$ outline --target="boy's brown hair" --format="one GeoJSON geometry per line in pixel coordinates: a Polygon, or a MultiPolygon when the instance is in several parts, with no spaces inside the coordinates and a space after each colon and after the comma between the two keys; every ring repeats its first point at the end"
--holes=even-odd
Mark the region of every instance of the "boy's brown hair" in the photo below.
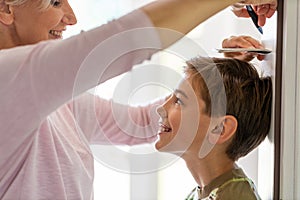
{"type": "Polygon", "coordinates": [[[226,153],[230,159],[235,160],[246,155],[260,144],[265,138],[267,136],[270,129],[272,104],[272,82],[271,77],[260,77],[254,66],[249,63],[235,59],[227,58],[211,58],[197,57],[187,62],[187,66],[185,72],[192,77],[192,85],[195,91],[199,92],[200,96],[206,104],[206,108],[205,112],[210,116],[215,115],[223,115],[220,113],[212,113],[212,102],[212,98],[217,99],[218,103],[213,105],[227,108],[223,114],[234,116],[238,122],[238,126],[236,132],[233,137],[231,142],[227,148],[226,153]],[[222,81],[218,81],[215,75],[211,75],[216,68],[222,81]],[[223,97],[221,93],[222,87],[226,94],[223,97]],[[225,97],[226,95],[226,101],[219,100],[225,97]]]}

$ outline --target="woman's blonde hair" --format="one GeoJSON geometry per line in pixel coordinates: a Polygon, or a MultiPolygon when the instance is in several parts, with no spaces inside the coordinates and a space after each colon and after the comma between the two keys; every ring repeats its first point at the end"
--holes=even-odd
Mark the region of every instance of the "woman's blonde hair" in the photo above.
{"type": "MultiPolygon", "coordinates": [[[[23,4],[29,1],[30,0],[4,0],[5,3],[9,5],[11,5],[18,6],[23,4]]],[[[38,7],[40,9],[46,9],[50,4],[51,0],[35,0],[39,2],[38,7]]]]}

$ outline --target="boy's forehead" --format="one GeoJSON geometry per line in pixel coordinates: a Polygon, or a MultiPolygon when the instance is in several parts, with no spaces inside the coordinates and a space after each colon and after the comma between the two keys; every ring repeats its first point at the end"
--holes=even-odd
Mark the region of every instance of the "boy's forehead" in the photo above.
{"type": "Polygon", "coordinates": [[[194,90],[191,83],[191,78],[187,76],[186,76],[182,78],[179,82],[176,89],[186,93],[187,94],[194,93],[194,90]]]}

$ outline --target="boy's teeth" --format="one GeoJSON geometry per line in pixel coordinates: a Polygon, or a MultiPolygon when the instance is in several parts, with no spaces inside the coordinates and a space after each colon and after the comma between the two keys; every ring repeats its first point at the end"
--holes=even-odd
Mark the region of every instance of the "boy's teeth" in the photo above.
{"type": "Polygon", "coordinates": [[[160,131],[163,132],[170,132],[172,130],[170,128],[160,127],[160,131]]]}
{"type": "Polygon", "coordinates": [[[165,125],[166,124],[160,123],[159,124],[159,132],[170,132],[172,129],[165,125]]]}

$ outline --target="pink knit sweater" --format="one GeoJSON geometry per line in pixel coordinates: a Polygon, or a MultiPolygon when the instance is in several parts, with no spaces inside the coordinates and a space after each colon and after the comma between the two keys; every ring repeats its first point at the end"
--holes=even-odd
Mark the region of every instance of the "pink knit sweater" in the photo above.
{"type": "Polygon", "coordinates": [[[159,37],[155,31],[141,28],[153,26],[145,14],[137,10],[126,16],[95,29],[67,39],[43,42],[35,45],[24,46],[0,51],[0,173],[0,199],[19,199],[30,200],[49,199],[53,200],[64,199],[93,199],[93,156],[88,144],[136,144],[154,141],[156,137],[157,119],[154,106],[150,105],[145,107],[131,108],[104,100],[84,92],[102,82],[121,73],[131,70],[132,66],[150,57],[160,46],[159,37]],[[126,130],[115,122],[116,116],[123,122],[121,126],[126,126],[126,130]],[[113,107],[115,113],[111,112],[113,107]],[[139,49],[145,50],[132,51],[139,49]]]}

